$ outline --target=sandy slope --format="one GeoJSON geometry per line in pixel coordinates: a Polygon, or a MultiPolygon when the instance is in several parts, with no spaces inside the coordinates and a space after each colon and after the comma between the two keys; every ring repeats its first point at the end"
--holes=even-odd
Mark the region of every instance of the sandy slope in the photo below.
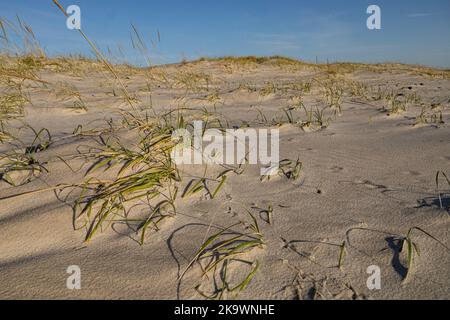
{"type": "MultiPolygon", "coordinates": [[[[152,299],[200,298],[193,288],[199,283],[199,270],[195,268],[188,272],[180,284],[177,279],[210,230],[209,225],[228,226],[232,220],[244,219],[246,208],[258,216],[260,209],[273,205],[273,225],[260,221],[266,244],[265,248],[252,251],[249,255],[260,261],[260,269],[249,286],[239,297],[254,299],[284,299],[311,298],[315,289],[317,298],[362,298],[383,299],[450,298],[450,251],[418,231],[413,234],[421,254],[415,259],[414,269],[408,282],[402,282],[406,269],[405,252],[399,254],[394,235],[403,235],[413,226],[421,227],[450,247],[450,223],[448,211],[439,207],[434,180],[437,170],[450,170],[450,81],[408,69],[391,66],[381,73],[363,69],[340,76],[374,86],[392,88],[406,94],[416,92],[427,105],[440,103],[445,124],[413,125],[421,107],[411,105],[405,114],[387,116],[381,109],[384,101],[368,101],[345,94],[342,113],[327,128],[316,132],[307,132],[292,124],[281,125],[281,158],[300,159],[304,165],[300,179],[293,182],[283,177],[261,182],[258,167],[250,167],[240,176],[232,175],[217,198],[195,197],[178,201],[178,216],[163,223],[159,232],[149,234],[143,247],[132,240],[138,237],[121,226],[106,229],[87,246],[83,244],[83,231],[73,231],[71,207],[57,199],[52,191],[0,200],[0,298],[119,298],[152,299]],[[369,291],[366,285],[366,268],[376,264],[381,268],[382,290],[369,291]],[[68,265],[79,265],[82,273],[82,290],[68,290],[66,286],[68,265]],[[337,268],[339,248],[322,243],[341,244],[345,239],[348,244],[342,271],[337,268]],[[292,242],[289,249],[283,240],[292,242]]],[[[267,65],[247,67],[225,66],[219,62],[203,62],[190,65],[167,67],[164,71],[174,77],[181,72],[203,72],[212,76],[209,91],[193,92],[182,86],[168,89],[163,83],[152,92],[152,104],[158,111],[179,106],[182,96],[186,107],[214,109],[214,104],[203,99],[216,89],[220,98],[215,110],[234,125],[248,121],[251,126],[262,126],[256,122],[259,108],[269,119],[284,116],[280,109],[287,106],[296,90],[277,90],[267,95],[238,87],[242,83],[260,89],[270,81],[280,86],[295,82],[305,82],[326,77],[326,72],[307,66],[292,69],[267,65]]],[[[56,142],[38,157],[45,159],[72,154],[78,144],[91,143],[89,138],[67,137],[79,123],[92,127],[105,125],[103,121],[91,122],[116,116],[114,111],[125,103],[112,93],[112,88],[100,72],[92,72],[79,76],[45,69],[40,71],[41,77],[52,84],[45,87],[31,83],[28,88],[33,104],[26,107],[26,121],[35,128],[48,127],[56,142]],[[57,97],[55,84],[62,81],[77,87],[86,103],[87,112],[70,109],[72,102],[57,97]]],[[[0,181],[0,198],[61,183],[76,183],[82,180],[84,172],[72,173],[62,162],[52,161],[47,165],[49,173],[23,186],[14,187],[0,181]]],[[[143,104],[148,103],[149,95],[145,90],[146,77],[138,71],[121,71],[129,90],[137,93],[143,104]]],[[[323,106],[319,86],[313,81],[311,92],[303,94],[306,106],[323,106]]],[[[185,178],[203,174],[203,168],[182,167],[185,178]]],[[[220,168],[210,168],[208,172],[211,176],[220,172],[220,168]]],[[[444,197],[444,206],[450,206],[448,195],[444,197]]],[[[132,139],[123,131],[122,139],[132,139]]],[[[234,277],[243,271],[235,269],[234,277]]]]}

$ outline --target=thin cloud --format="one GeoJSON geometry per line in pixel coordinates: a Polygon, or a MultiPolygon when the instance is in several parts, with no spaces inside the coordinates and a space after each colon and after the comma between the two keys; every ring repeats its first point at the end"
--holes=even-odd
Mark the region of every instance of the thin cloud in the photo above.
{"type": "Polygon", "coordinates": [[[298,36],[293,34],[289,34],[261,33],[253,33],[251,37],[250,43],[254,45],[266,48],[270,48],[272,49],[276,48],[280,50],[294,50],[300,48],[298,36]]]}
{"type": "Polygon", "coordinates": [[[301,48],[299,44],[291,41],[275,40],[253,40],[249,42],[255,45],[261,46],[269,48],[275,48],[283,50],[288,50],[297,49],[301,48]]]}
{"type": "Polygon", "coordinates": [[[407,15],[407,16],[411,18],[415,18],[426,17],[438,15],[435,13],[412,13],[407,15]]]}

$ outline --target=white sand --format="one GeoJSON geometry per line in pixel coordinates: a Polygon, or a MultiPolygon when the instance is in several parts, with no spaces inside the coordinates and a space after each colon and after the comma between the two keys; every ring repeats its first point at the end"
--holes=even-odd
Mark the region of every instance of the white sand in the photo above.
{"type": "MultiPolygon", "coordinates": [[[[249,167],[241,176],[231,175],[217,198],[193,197],[177,201],[179,215],[162,223],[160,232],[148,233],[144,247],[136,243],[137,236],[122,228],[107,228],[87,245],[83,244],[84,232],[72,230],[72,207],[59,201],[52,191],[0,200],[0,298],[177,299],[201,298],[193,288],[199,283],[199,271],[197,267],[188,272],[181,283],[176,280],[203,241],[211,223],[225,227],[245,216],[245,208],[258,216],[259,211],[251,207],[266,208],[273,205],[273,226],[259,220],[267,246],[248,254],[260,261],[260,269],[248,287],[238,297],[253,299],[293,299],[310,297],[313,287],[319,292],[315,298],[347,299],[351,298],[390,299],[450,299],[450,252],[422,233],[414,231],[413,236],[420,249],[408,282],[402,282],[406,264],[406,252],[398,253],[388,235],[405,235],[409,228],[419,226],[450,247],[450,223],[448,211],[439,208],[434,179],[438,170],[450,171],[450,80],[429,76],[405,67],[388,66],[384,72],[361,70],[340,76],[374,86],[383,85],[407,94],[416,92],[425,104],[440,103],[445,124],[413,126],[415,118],[420,112],[420,106],[409,105],[407,113],[389,117],[381,109],[383,101],[367,101],[345,94],[342,113],[325,130],[308,133],[296,126],[286,124],[281,127],[280,158],[299,159],[304,165],[300,179],[293,182],[283,177],[261,183],[258,167],[249,167]],[[381,269],[381,290],[370,291],[366,286],[366,268],[377,264],[381,269]],[[81,290],[66,289],[67,268],[70,264],[81,267],[81,290]],[[347,252],[342,270],[337,269],[339,248],[317,242],[341,243],[347,239],[347,252]],[[292,242],[292,250],[287,248],[281,238],[292,242]],[[386,233],[363,230],[357,228],[375,229],[386,233]]],[[[33,104],[26,107],[26,121],[35,128],[48,127],[55,140],[69,135],[78,124],[87,125],[90,121],[112,117],[123,101],[113,96],[111,87],[100,72],[88,72],[84,77],[44,69],[40,71],[41,78],[51,83],[47,88],[31,83],[28,90],[33,104]],[[68,108],[72,104],[55,96],[55,84],[62,80],[77,87],[88,108],[87,112],[77,112],[68,108]]],[[[237,88],[243,82],[261,89],[268,80],[278,85],[324,78],[324,72],[307,66],[296,68],[269,66],[233,66],[231,71],[218,62],[201,62],[180,67],[171,66],[164,69],[174,78],[180,71],[203,72],[212,76],[211,88],[217,88],[221,101],[215,109],[234,125],[246,120],[254,127],[258,107],[268,118],[284,116],[281,107],[286,107],[293,92],[280,90],[267,96],[237,88]]],[[[0,181],[0,198],[59,184],[82,182],[84,172],[72,173],[61,161],[52,161],[46,166],[50,172],[23,186],[14,187],[0,181]]],[[[158,111],[176,107],[186,88],[168,88],[162,85],[152,93],[153,105],[158,111]]],[[[90,143],[88,139],[68,138],[59,141],[37,156],[43,160],[74,153],[77,145],[90,143]]],[[[139,72],[120,71],[131,93],[145,87],[146,77],[139,72]]],[[[212,103],[200,99],[209,93],[187,93],[187,107],[214,109],[212,103]]],[[[318,84],[313,81],[313,90],[303,98],[307,106],[323,106],[318,84]]],[[[189,182],[189,175],[202,175],[202,168],[186,167],[184,183],[189,182]]],[[[148,93],[141,90],[138,95],[143,103],[148,102],[148,93]]],[[[450,206],[449,194],[443,194],[444,206],[450,206]]],[[[220,168],[209,168],[211,176],[220,172],[220,168]]]]}

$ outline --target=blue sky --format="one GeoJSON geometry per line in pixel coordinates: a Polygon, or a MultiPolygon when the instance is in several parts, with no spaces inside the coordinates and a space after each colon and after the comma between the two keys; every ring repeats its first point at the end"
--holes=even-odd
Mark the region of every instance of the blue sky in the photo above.
{"type": "MultiPolygon", "coordinates": [[[[64,7],[75,4],[81,7],[82,28],[104,51],[108,47],[119,56],[118,45],[130,63],[141,64],[145,62],[140,53],[132,48],[130,38],[131,24],[135,25],[148,45],[153,63],[164,63],[207,56],[244,55],[283,55],[313,62],[318,55],[319,61],[385,62],[392,61],[450,68],[450,0],[370,0],[347,0],[343,1],[327,0],[220,0],[209,1],[190,0],[59,0],[64,7]],[[371,31],[366,28],[367,15],[366,10],[371,3],[380,6],[382,11],[382,30],[371,31]],[[156,41],[159,30],[160,42],[156,41]]],[[[12,20],[17,14],[31,26],[42,45],[50,55],[73,53],[90,53],[89,48],[77,32],[66,28],[65,18],[50,0],[0,0],[0,16],[12,20]]]]}

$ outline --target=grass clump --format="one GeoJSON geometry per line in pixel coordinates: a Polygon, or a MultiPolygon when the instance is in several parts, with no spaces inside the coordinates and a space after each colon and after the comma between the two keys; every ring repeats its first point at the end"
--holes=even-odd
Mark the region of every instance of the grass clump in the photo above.
{"type": "Polygon", "coordinates": [[[35,157],[28,153],[23,154],[19,153],[14,153],[12,154],[8,154],[0,157],[0,179],[6,182],[12,186],[19,186],[27,183],[33,180],[39,176],[43,171],[48,172],[44,164],[35,159],[35,157]]]}
{"type": "Polygon", "coordinates": [[[311,107],[308,109],[302,102],[298,105],[292,106],[281,109],[284,113],[286,120],[282,120],[277,123],[279,125],[286,123],[298,126],[305,131],[316,131],[327,128],[330,125],[331,117],[326,115],[329,108],[327,107],[321,109],[318,107],[315,108],[311,107]],[[298,111],[296,116],[293,112],[299,109],[300,107],[304,112],[304,117],[299,116],[298,111]]]}
{"type": "Polygon", "coordinates": [[[326,106],[330,108],[335,111],[336,114],[341,114],[342,112],[342,100],[344,92],[344,89],[338,84],[338,80],[332,79],[332,78],[329,80],[324,82],[323,85],[323,93],[326,104],[326,106]]]}
{"type": "Polygon", "coordinates": [[[303,167],[303,163],[299,161],[299,158],[295,161],[293,161],[289,159],[285,159],[281,161],[280,161],[279,165],[280,171],[285,177],[291,180],[297,180],[300,176],[301,171],[303,167]]]}
{"type": "Polygon", "coordinates": [[[299,60],[281,56],[257,57],[259,56],[244,56],[240,57],[230,56],[214,58],[202,58],[198,61],[214,61],[245,65],[253,64],[258,65],[266,64],[279,65],[304,65],[305,63],[299,60]]]}
{"type": "Polygon", "coordinates": [[[312,106],[309,110],[305,107],[303,109],[306,117],[305,120],[301,121],[299,124],[302,129],[315,130],[319,130],[328,127],[331,119],[329,117],[327,118],[325,113],[327,109],[327,108],[320,109],[317,107],[313,110],[312,106]]]}
{"type": "Polygon", "coordinates": [[[211,76],[207,74],[199,72],[180,71],[176,74],[174,84],[175,87],[180,87],[192,92],[199,92],[204,90],[209,91],[209,85],[211,82],[211,76]]]}
{"type": "Polygon", "coordinates": [[[298,159],[295,161],[288,159],[284,159],[279,162],[277,166],[272,167],[268,168],[266,173],[260,177],[260,181],[264,181],[265,179],[270,180],[271,176],[275,174],[279,174],[277,175],[294,181],[299,179],[303,165],[303,163],[298,159]]]}
{"type": "Polygon", "coordinates": [[[416,116],[415,123],[415,125],[424,124],[429,124],[440,125],[446,123],[443,119],[443,115],[441,110],[434,109],[432,108],[428,109],[426,106],[422,106],[422,108],[420,114],[416,116]]]}
{"type": "Polygon", "coordinates": [[[171,136],[171,128],[155,126],[153,127],[146,126],[143,132],[138,129],[138,132],[145,134],[134,149],[126,147],[114,138],[112,142],[101,137],[98,147],[90,148],[86,151],[80,151],[80,156],[93,162],[85,174],[101,169],[105,172],[116,168],[113,180],[100,180],[92,178],[87,179],[84,183],[77,187],[82,189],[81,194],[74,207],[75,221],[79,225],[76,229],[85,228],[86,234],[85,241],[89,241],[105,222],[111,223],[115,221],[132,221],[128,219],[131,210],[137,207],[136,203],[140,201],[150,208],[151,214],[144,218],[131,219],[140,224],[136,231],[141,231],[141,244],[144,240],[145,231],[150,225],[155,226],[166,217],[175,214],[175,202],[176,192],[171,191],[168,195],[164,192],[169,185],[181,180],[175,164],[171,161],[170,152],[174,145],[171,136]],[[167,209],[173,210],[170,214],[163,213],[167,209]],[[159,204],[152,205],[152,201],[159,204]]]}
{"type": "Polygon", "coordinates": [[[260,266],[258,261],[251,262],[249,261],[243,261],[235,259],[226,259],[223,263],[221,269],[219,273],[219,280],[217,281],[214,277],[214,292],[208,293],[204,292],[201,288],[201,284],[197,285],[195,289],[200,295],[206,299],[211,300],[219,300],[232,298],[236,298],[241,291],[245,290],[256,274],[260,266]],[[247,266],[251,269],[247,272],[244,271],[244,276],[242,280],[234,284],[232,284],[229,278],[230,268],[236,264],[240,271],[247,266]]]}
{"type": "Polygon", "coordinates": [[[22,92],[9,92],[0,96],[0,119],[5,120],[9,120],[24,116],[24,107],[26,103],[29,103],[29,99],[25,96],[24,96],[22,92]]]}
{"type": "Polygon", "coordinates": [[[68,83],[64,82],[60,82],[58,83],[57,84],[57,89],[55,90],[55,94],[57,98],[62,100],[65,101],[69,101],[73,103],[72,108],[75,109],[87,111],[87,107],[78,89],[74,86],[68,84],[68,83]]]}
{"type": "Polygon", "coordinates": [[[9,130],[6,125],[4,121],[0,120],[0,143],[3,143],[11,140],[14,138],[12,134],[9,131],[9,130]]]}
{"type": "Polygon", "coordinates": [[[42,163],[36,159],[35,154],[44,151],[49,148],[52,142],[50,133],[46,128],[42,129],[38,132],[31,127],[27,127],[36,135],[33,141],[30,145],[26,145],[18,139],[11,137],[14,141],[18,142],[21,146],[17,151],[7,152],[0,156],[0,179],[13,186],[19,186],[29,182],[40,176],[42,172],[49,172],[45,166],[46,163],[42,163]]]}
{"type": "Polygon", "coordinates": [[[403,94],[393,91],[391,91],[391,92],[385,95],[384,99],[387,105],[388,106],[383,109],[388,112],[387,113],[388,116],[393,115],[399,114],[407,111],[407,103],[405,99],[403,94]]]}
{"type": "Polygon", "coordinates": [[[346,82],[349,92],[351,96],[360,98],[364,100],[370,100],[368,93],[369,93],[369,89],[367,84],[361,82],[349,80],[346,82]]]}
{"type": "Polygon", "coordinates": [[[201,269],[201,278],[206,277],[212,281],[213,292],[209,294],[205,294],[201,287],[202,283],[196,286],[197,292],[208,299],[221,299],[227,294],[236,294],[245,289],[252,279],[259,268],[259,262],[255,260],[250,261],[240,258],[254,249],[263,247],[265,244],[263,235],[259,227],[257,220],[251,213],[247,211],[250,218],[249,222],[241,222],[234,224],[229,227],[220,229],[220,230],[206,239],[202,244],[180,277],[181,280],[187,271],[197,262],[201,269]],[[240,266],[239,271],[242,272],[242,267],[251,266],[250,271],[244,275],[243,280],[237,284],[231,285],[228,279],[228,273],[232,264],[240,266]],[[238,232],[234,229],[239,226],[244,230],[238,232]],[[216,281],[218,278],[221,284],[218,288],[216,281]]]}
{"type": "Polygon", "coordinates": [[[274,82],[268,82],[259,92],[260,95],[264,97],[271,95],[276,93],[278,89],[274,82]]]}

